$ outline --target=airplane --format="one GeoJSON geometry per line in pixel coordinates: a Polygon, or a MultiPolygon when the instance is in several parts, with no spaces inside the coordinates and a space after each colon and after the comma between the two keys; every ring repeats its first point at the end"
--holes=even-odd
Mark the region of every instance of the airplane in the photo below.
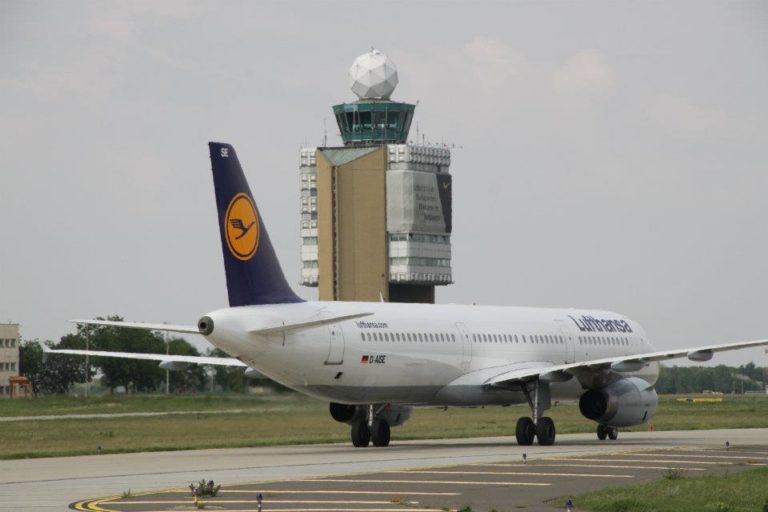
{"type": "Polygon", "coordinates": [[[621,314],[597,310],[358,302],[305,301],[298,297],[287,283],[235,151],[230,144],[211,142],[209,146],[229,302],[229,307],[207,313],[193,326],[72,319],[72,323],[120,327],[201,335],[232,358],[222,358],[77,350],[55,350],[45,347],[46,352],[157,360],[163,368],[180,369],[190,364],[241,366],[259,373],[297,391],[328,402],[332,419],[350,425],[350,437],[354,447],[389,446],[392,428],[404,424],[415,406],[470,406],[528,404],[532,415],[518,418],[514,434],[519,445],[553,445],[556,435],[555,421],[544,415],[555,399],[576,399],[582,415],[596,423],[597,438],[617,440],[619,428],[641,424],[653,418],[659,401],[654,388],[660,361],[686,357],[693,361],[708,361],[717,352],[767,345],[768,339],[655,351],[640,323],[621,314]]]}

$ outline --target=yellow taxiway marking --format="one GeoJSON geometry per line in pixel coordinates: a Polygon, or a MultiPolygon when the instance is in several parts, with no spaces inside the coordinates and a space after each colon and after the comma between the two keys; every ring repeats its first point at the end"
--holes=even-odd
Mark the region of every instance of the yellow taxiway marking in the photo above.
{"type": "MultiPolygon", "coordinates": [[[[620,469],[638,469],[661,470],[666,470],[671,468],[668,466],[651,466],[617,465],[591,464],[536,464],[531,467],[543,468],[550,467],[559,468],[563,467],[586,468],[597,468],[620,469]]],[[[485,464],[481,463],[471,465],[476,466],[509,467],[520,467],[520,464],[490,463],[485,464]]],[[[685,471],[705,471],[705,468],[684,468],[685,471]]]]}
{"type": "MultiPolygon", "coordinates": [[[[667,459],[657,460],[659,459],[651,460],[616,459],[599,459],[577,458],[548,458],[547,461],[569,461],[592,462],[618,462],[629,463],[636,462],[641,464],[646,462],[672,464],[691,464],[714,465],[732,465],[737,463],[734,463],[709,461],[691,460],[673,460],[667,459]]],[[[764,464],[748,464],[751,465],[766,465],[764,464]]]]}
{"type": "Polygon", "coordinates": [[[480,475],[507,475],[530,476],[549,476],[572,477],[593,477],[616,478],[633,478],[635,475],[600,474],[566,473],[521,472],[489,471],[457,471],[435,470],[431,471],[427,470],[412,470],[408,471],[390,471],[386,473],[430,474],[441,474],[480,475]]]}
{"type": "Polygon", "coordinates": [[[633,454],[637,456],[648,457],[654,456],[663,457],[678,457],[701,458],[706,458],[729,459],[746,459],[750,460],[759,459],[765,457],[743,456],[733,456],[715,455],[673,454],[661,454],[639,453],[633,454]]]}
{"type": "Polygon", "coordinates": [[[448,480],[387,480],[365,479],[308,479],[304,480],[296,480],[293,482],[317,482],[321,483],[325,482],[340,483],[358,483],[387,484],[436,484],[459,485],[488,485],[511,486],[551,486],[551,483],[514,482],[502,481],[488,482],[470,481],[448,480]]]}
{"type": "Polygon", "coordinates": [[[461,494],[456,492],[427,492],[405,491],[360,491],[338,490],[260,490],[240,490],[227,488],[221,490],[230,493],[260,493],[265,494],[269,493],[280,494],[348,494],[371,495],[386,495],[397,496],[408,495],[431,496],[457,496],[461,494]]]}

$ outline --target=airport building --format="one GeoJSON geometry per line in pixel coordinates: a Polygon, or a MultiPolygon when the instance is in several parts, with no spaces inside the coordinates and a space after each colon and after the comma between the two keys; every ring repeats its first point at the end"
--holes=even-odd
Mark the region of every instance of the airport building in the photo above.
{"type": "Polygon", "coordinates": [[[397,71],[391,60],[375,49],[355,59],[349,73],[350,85],[359,100],[333,106],[333,111],[344,145],[340,147],[301,148],[300,157],[301,209],[301,284],[318,288],[318,300],[415,302],[434,303],[435,286],[451,284],[452,181],[450,172],[451,150],[443,146],[414,143],[408,139],[416,105],[390,100],[398,81],[397,71]]]}
{"type": "Polygon", "coordinates": [[[11,391],[11,385],[10,378],[18,375],[19,367],[19,351],[20,337],[18,324],[0,324],[0,398],[9,398],[11,391]]]}

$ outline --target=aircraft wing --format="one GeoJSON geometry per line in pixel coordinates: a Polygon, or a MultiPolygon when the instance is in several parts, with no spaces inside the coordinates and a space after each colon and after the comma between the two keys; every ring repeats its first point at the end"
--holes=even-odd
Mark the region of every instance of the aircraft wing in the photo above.
{"type": "Polygon", "coordinates": [[[706,361],[712,358],[714,353],[768,345],[768,340],[748,341],[655,352],[597,359],[542,367],[537,365],[532,367],[511,370],[496,374],[483,383],[488,386],[503,386],[517,384],[536,379],[551,381],[565,380],[581,372],[597,372],[610,371],[619,373],[638,371],[652,362],[656,362],[678,358],[687,357],[693,361],[706,361]]]}
{"type": "Polygon", "coordinates": [[[188,326],[168,324],[160,324],[137,322],[111,321],[107,320],[96,320],[74,319],[69,322],[79,324],[108,326],[149,330],[174,332],[194,334],[201,334],[197,326],[188,326]]]}
{"type": "Polygon", "coordinates": [[[67,349],[51,349],[45,345],[41,344],[45,353],[77,355],[83,355],[129,359],[159,361],[163,363],[180,363],[204,365],[226,366],[237,367],[247,367],[247,365],[238,359],[233,358],[200,356],[174,355],[150,353],[139,353],[121,352],[67,349]]]}

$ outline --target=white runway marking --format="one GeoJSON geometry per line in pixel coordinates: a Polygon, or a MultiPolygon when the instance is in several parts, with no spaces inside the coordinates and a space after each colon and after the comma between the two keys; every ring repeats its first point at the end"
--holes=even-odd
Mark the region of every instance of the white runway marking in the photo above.
{"type": "Polygon", "coordinates": [[[729,453],[746,454],[759,455],[768,457],[768,452],[756,451],[751,451],[735,448],[729,449],[712,449],[690,448],[682,448],[680,449],[676,449],[674,450],[687,451],[705,452],[720,453],[729,453]]]}
{"type": "MultiPolygon", "coordinates": [[[[619,462],[628,463],[637,462],[642,463],[646,462],[672,464],[693,464],[716,465],[732,465],[739,464],[741,463],[726,462],[704,461],[696,460],[694,461],[657,459],[653,460],[614,459],[602,459],[580,458],[548,458],[549,461],[569,461],[592,462],[619,462]]],[[[754,463],[752,464],[745,464],[747,465],[764,466],[767,464],[754,463]]]]}
{"type": "Polygon", "coordinates": [[[446,480],[387,480],[365,479],[307,479],[303,480],[295,480],[298,482],[311,482],[356,483],[363,483],[382,484],[386,483],[407,484],[435,484],[458,485],[488,485],[511,486],[551,486],[551,483],[514,482],[503,481],[489,482],[468,481],[446,480]]]}
{"type": "MultiPolygon", "coordinates": [[[[621,469],[635,469],[658,470],[664,470],[669,469],[669,466],[646,466],[624,465],[587,464],[564,464],[560,463],[556,464],[542,464],[538,463],[544,461],[536,461],[538,462],[531,467],[537,467],[541,468],[552,467],[560,468],[561,467],[598,468],[621,469]]],[[[471,465],[480,467],[484,466],[499,467],[519,467],[519,464],[501,463],[479,463],[471,465]]],[[[684,468],[685,471],[705,471],[705,468],[684,468]]]]}
{"type": "MultiPolygon", "coordinates": [[[[306,507],[298,508],[284,508],[270,509],[276,512],[404,512],[438,512],[444,509],[436,508],[413,508],[404,506],[399,508],[346,508],[342,509],[336,508],[310,508],[306,507]]],[[[229,509],[225,512],[257,512],[256,508],[248,509],[229,509]]],[[[167,510],[151,510],[141,512],[167,512],[167,510]]],[[[195,511],[192,505],[188,511],[191,512],[195,511]]]]}
{"type": "MultiPolygon", "coordinates": [[[[366,504],[383,505],[390,505],[394,503],[390,500],[362,500],[356,501],[334,500],[286,500],[264,499],[262,503],[275,504],[316,504],[320,505],[335,504],[339,504],[362,505],[366,504]]],[[[160,500],[116,501],[109,501],[108,505],[121,504],[127,504],[132,505],[139,504],[166,505],[170,504],[179,505],[190,505],[190,499],[185,500],[170,500],[166,501],[160,500]]],[[[216,498],[211,500],[204,499],[201,501],[211,504],[255,504],[258,500],[225,500],[216,498]]],[[[410,504],[414,502],[404,501],[403,504],[410,504]]]]}
{"type": "Polygon", "coordinates": [[[764,458],[765,457],[743,456],[731,456],[715,455],[681,454],[670,454],[648,453],[635,453],[631,455],[649,457],[679,457],[702,458],[730,459],[743,459],[752,460],[764,458]]]}
{"type": "Polygon", "coordinates": [[[427,470],[407,470],[403,471],[391,471],[386,473],[430,474],[437,474],[478,475],[507,475],[530,476],[548,476],[571,477],[590,477],[613,478],[633,478],[635,475],[607,474],[595,474],[573,473],[549,473],[527,472],[482,471],[459,471],[437,470],[433,471],[427,470]]]}
{"type": "Polygon", "coordinates": [[[269,493],[280,494],[348,494],[375,495],[389,495],[393,496],[404,495],[435,496],[457,496],[461,494],[456,492],[429,492],[407,491],[362,491],[340,490],[278,490],[274,489],[260,490],[240,490],[227,488],[221,490],[231,493],[260,493],[264,494],[269,493]]]}

